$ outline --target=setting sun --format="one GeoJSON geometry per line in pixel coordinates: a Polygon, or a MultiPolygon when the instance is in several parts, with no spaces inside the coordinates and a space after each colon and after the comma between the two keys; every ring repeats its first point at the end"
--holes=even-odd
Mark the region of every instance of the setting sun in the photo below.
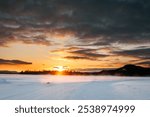
{"type": "Polygon", "coordinates": [[[52,70],[55,70],[61,72],[68,69],[68,67],[66,66],[56,66],[52,68],[54,69],[52,70]]]}

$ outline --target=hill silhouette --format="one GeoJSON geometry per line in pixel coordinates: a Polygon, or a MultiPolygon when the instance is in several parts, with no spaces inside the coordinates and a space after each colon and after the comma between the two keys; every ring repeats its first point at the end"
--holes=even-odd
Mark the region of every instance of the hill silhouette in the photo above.
{"type": "Polygon", "coordinates": [[[129,64],[127,65],[126,65],[120,68],[113,70],[104,70],[101,72],[99,73],[102,75],[110,75],[125,76],[150,76],[150,68],[145,68],[143,67],[130,64],[129,64]]]}

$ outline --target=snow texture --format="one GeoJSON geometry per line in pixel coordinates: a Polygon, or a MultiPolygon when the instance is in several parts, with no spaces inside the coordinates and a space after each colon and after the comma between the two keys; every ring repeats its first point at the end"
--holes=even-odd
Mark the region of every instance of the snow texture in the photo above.
{"type": "Polygon", "coordinates": [[[42,75],[2,75],[1,73],[0,78],[0,99],[3,100],[141,100],[150,99],[150,77],[127,77],[105,76],[64,76],[42,75]]]}

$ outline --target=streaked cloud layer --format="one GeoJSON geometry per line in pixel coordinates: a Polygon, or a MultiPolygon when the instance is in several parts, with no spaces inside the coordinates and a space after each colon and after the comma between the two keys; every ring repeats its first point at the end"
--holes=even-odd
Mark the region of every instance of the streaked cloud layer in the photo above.
{"type": "Polygon", "coordinates": [[[31,62],[27,62],[19,60],[12,60],[0,59],[0,65],[18,65],[29,64],[33,64],[31,62]]]}
{"type": "Polygon", "coordinates": [[[150,60],[150,55],[149,51],[150,45],[150,12],[150,0],[0,0],[0,48],[11,48],[11,44],[18,43],[39,45],[47,46],[51,54],[55,54],[59,51],[64,50],[67,54],[61,58],[63,59],[74,60],[105,61],[115,64],[117,62],[116,58],[120,59],[119,57],[126,58],[119,63],[124,64],[136,61],[135,64],[138,63],[145,65],[144,63],[148,64],[150,60]]]}

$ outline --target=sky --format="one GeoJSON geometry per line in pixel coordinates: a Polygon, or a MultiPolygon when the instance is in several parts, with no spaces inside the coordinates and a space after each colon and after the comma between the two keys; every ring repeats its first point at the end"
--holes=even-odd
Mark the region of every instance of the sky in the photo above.
{"type": "Polygon", "coordinates": [[[115,68],[120,67],[126,64],[134,64],[149,67],[150,65],[150,0],[0,0],[0,70],[14,70],[18,71],[27,70],[50,70],[58,66],[65,66],[71,69],[87,69],[110,68],[115,68]]]}

